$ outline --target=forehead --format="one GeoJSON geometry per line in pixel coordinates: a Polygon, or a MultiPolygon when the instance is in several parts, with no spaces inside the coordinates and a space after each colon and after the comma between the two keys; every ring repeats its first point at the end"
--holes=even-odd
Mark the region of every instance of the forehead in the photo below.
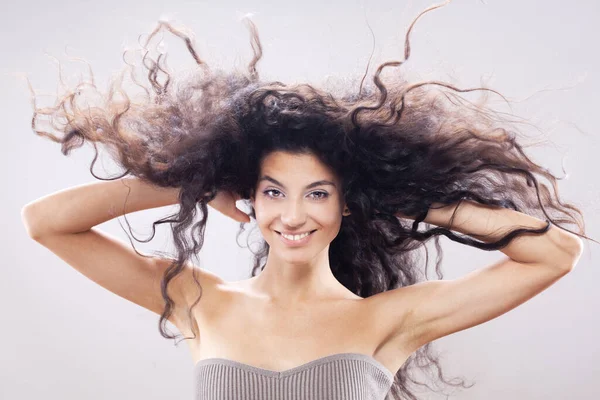
{"type": "Polygon", "coordinates": [[[314,178],[336,180],[334,172],[325,164],[321,162],[318,158],[311,154],[294,154],[280,151],[276,151],[269,154],[264,158],[261,164],[261,175],[266,174],[283,179],[287,179],[291,183],[295,182],[302,183],[302,181],[314,178]]]}

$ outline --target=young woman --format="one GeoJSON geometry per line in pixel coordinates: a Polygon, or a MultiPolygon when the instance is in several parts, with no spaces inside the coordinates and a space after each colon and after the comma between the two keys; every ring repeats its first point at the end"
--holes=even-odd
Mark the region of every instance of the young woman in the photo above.
{"type": "Polygon", "coordinates": [[[494,319],[539,294],[574,268],[582,252],[583,223],[580,210],[559,199],[555,176],[526,156],[516,130],[484,106],[469,104],[456,92],[491,89],[460,89],[440,81],[407,82],[398,74],[383,83],[380,75],[385,67],[400,66],[410,57],[409,34],[416,20],[437,5],[419,13],[407,31],[405,60],[383,63],[373,76],[373,84],[338,95],[312,86],[260,81],[256,68],[263,52],[256,28],[250,21],[254,54],[247,73],[213,71],[199,56],[184,31],[162,21],[149,37],[148,42],[164,28],[184,40],[199,69],[175,81],[159,58],[143,57],[150,86],[144,86],[146,97],[133,99],[115,82],[103,106],[83,107],[78,101],[86,88],[95,89],[93,78],[62,97],[54,108],[34,111],[34,132],[61,143],[64,155],[87,142],[105,145],[125,173],[118,177],[70,188],[25,205],[22,216],[31,237],[89,278],[114,293],[160,315],[159,332],[166,338],[177,338],[164,331],[165,321],[171,321],[185,337],[195,361],[196,399],[416,399],[410,387],[413,364],[424,359],[439,369],[438,361],[429,353],[431,341],[494,319]],[[190,261],[202,248],[209,206],[243,224],[255,220],[263,239],[250,278],[230,283],[190,261]],[[95,227],[113,217],[170,204],[179,204],[179,212],[154,223],[171,223],[177,257],[145,255],[95,227]],[[413,252],[433,240],[438,247],[439,234],[471,247],[501,251],[507,257],[458,279],[442,280],[439,257],[436,267],[440,280],[426,281],[426,270],[413,252]],[[49,115],[62,136],[36,128],[38,113],[49,115]],[[235,206],[242,199],[251,208],[248,216],[235,206]],[[535,173],[551,181],[553,192],[535,177],[535,173]],[[576,224],[578,233],[565,228],[565,223],[576,224]],[[419,223],[434,228],[419,231],[419,223]]]}

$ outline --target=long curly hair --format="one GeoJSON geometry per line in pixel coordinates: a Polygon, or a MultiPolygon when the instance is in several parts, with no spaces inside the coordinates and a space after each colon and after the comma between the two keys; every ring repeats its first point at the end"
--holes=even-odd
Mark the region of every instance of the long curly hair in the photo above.
{"type": "MultiPolygon", "coordinates": [[[[53,107],[37,108],[31,83],[34,112],[31,126],[35,133],[61,144],[64,156],[87,142],[92,144],[96,153],[89,170],[96,179],[113,180],[130,174],[160,187],[180,188],[179,211],[153,223],[153,238],[156,225],[170,223],[177,255],[161,280],[165,307],[158,325],[163,338],[177,339],[165,331],[165,323],[173,311],[174,303],[167,293],[168,283],[182,271],[186,262],[197,255],[203,245],[208,213],[207,205],[219,191],[236,192],[251,210],[250,217],[256,217],[249,199],[254,196],[262,158],[274,151],[314,155],[341,177],[343,198],[352,214],[342,220],[340,231],[329,247],[330,268],[337,280],[356,295],[366,297],[427,279],[427,272],[413,250],[422,249],[432,239],[439,255],[434,270],[442,280],[440,234],[460,243],[488,251],[501,249],[523,233],[543,234],[548,228],[507,233],[502,239],[488,244],[440,227],[418,230],[433,202],[447,205],[466,200],[508,208],[546,219],[549,224],[575,224],[577,232],[561,228],[587,239],[582,213],[578,208],[559,199],[556,176],[524,154],[525,138],[507,114],[498,113],[486,105],[487,95],[475,104],[459,94],[474,91],[503,95],[486,87],[463,89],[438,80],[409,82],[399,70],[383,82],[382,72],[389,67],[401,67],[410,57],[409,35],[418,18],[442,4],[427,8],[413,19],[406,32],[404,60],[380,63],[370,82],[365,83],[366,71],[357,91],[355,81],[337,92],[305,84],[288,85],[278,81],[262,82],[256,68],[263,52],[255,24],[248,18],[244,19],[250,31],[253,56],[246,71],[212,70],[194,48],[193,35],[184,27],[160,20],[143,45],[143,65],[150,86],[141,83],[135,76],[135,64],[128,63],[111,83],[108,93],[99,92],[90,66],[90,79],[66,90],[53,107]],[[197,67],[176,75],[166,64],[166,52],[153,57],[149,48],[150,40],[165,29],[183,40],[197,67]],[[101,178],[92,171],[99,154],[97,144],[102,144],[124,173],[114,178],[101,178]],[[142,93],[128,94],[122,85],[126,72],[142,93]],[[36,127],[39,115],[49,116],[54,133],[36,127]],[[89,105],[87,91],[100,95],[101,104],[89,105]],[[553,190],[536,178],[536,174],[549,180],[553,190]],[[399,217],[399,213],[417,217],[412,221],[399,217]]],[[[408,384],[424,385],[409,374],[414,366],[438,369],[435,375],[448,385],[471,387],[446,381],[430,342],[413,353],[397,373],[390,393],[393,398],[417,399],[408,384]]],[[[270,248],[264,239],[254,254],[251,277],[263,270],[270,248]]],[[[199,302],[201,294],[189,308],[188,316],[192,322],[192,308],[199,302]]],[[[242,222],[238,236],[246,229],[242,222]]]]}

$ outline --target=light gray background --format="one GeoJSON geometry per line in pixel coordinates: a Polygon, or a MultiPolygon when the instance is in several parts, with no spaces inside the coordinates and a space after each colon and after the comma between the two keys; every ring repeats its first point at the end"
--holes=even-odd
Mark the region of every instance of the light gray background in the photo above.
{"type": "MultiPolygon", "coordinates": [[[[31,107],[25,82],[16,77],[18,72],[28,73],[37,92],[55,94],[58,80],[56,64],[43,53],[48,52],[64,62],[66,79],[72,84],[87,71],[83,63],[69,62],[64,52],[90,60],[100,88],[105,89],[109,76],[121,67],[123,46],[136,46],[137,34],[148,33],[163,14],[192,28],[201,57],[224,68],[243,66],[250,60],[249,34],[238,18],[252,11],[264,46],[264,56],[258,65],[263,78],[318,83],[328,76],[336,77],[363,73],[374,41],[365,20],[369,20],[377,38],[372,69],[382,61],[403,59],[403,34],[414,15],[434,2],[424,1],[303,1],[219,2],[213,1],[128,2],[108,0],[103,2],[63,1],[8,2],[3,8],[1,72],[3,127],[2,155],[4,219],[2,234],[3,264],[0,288],[3,315],[0,333],[0,399],[189,399],[193,396],[192,360],[185,342],[176,348],[157,331],[158,316],[97,286],[27,236],[20,218],[20,208],[32,200],[64,188],[94,180],[87,170],[93,153],[88,145],[64,158],[57,144],[35,136],[30,128],[31,107]]],[[[489,85],[517,102],[512,111],[546,129],[556,146],[530,150],[531,156],[560,176],[563,161],[570,177],[560,182],[561,198],[584,209],[589,237],[599,238],[600,191],[597,124],[599,83],[598,32],[599,5],[593,1],[469,1],[456,1],[421,18],[412,34],[412,56],[406,67],[415,74],[452,81],[464,87],[476,86],[487,76],[489,85]]],[[[447,377],[463,376],[477,385],[452,399],[600,399],[598,356],[598,246],[587,241],[585,253],[572,273],[524,305],[488,323],[436,341],[447,377]]],[[[203,266],[229,280],[243,279],[249,272],[250,252],[235,245],[236,223],[211,210],[202,258],[203,266]]],[[[497,260],[502,254],[469,248],[441,238],[446,253],[443,266],[446,278],[452,279],[497,260]]],[[[144,211],[128,216],[138,236],[144,238],[151,233],[151,222],[173,211],[174,207],[144,211]]],[[[170,68],[194,65],[181,40],[165,33],[170,68]]],[[[164,225],[150,244],[137,244],[139,251],[171,250],[164,225]]],[[[101,229],[128,240],[116,219],[101,225],[101,229]]],[[[107,176],[114,171],[106,161],[106,169],[96,168],[97,173],[107,176]]],[[[52,105],[53,96],[40,97],[38,105],[52,105]]],[[[496,98],[499,110],[511,112],[496,98]]],[[[422,398],[440,399],[439,394],[422,398]]]]}

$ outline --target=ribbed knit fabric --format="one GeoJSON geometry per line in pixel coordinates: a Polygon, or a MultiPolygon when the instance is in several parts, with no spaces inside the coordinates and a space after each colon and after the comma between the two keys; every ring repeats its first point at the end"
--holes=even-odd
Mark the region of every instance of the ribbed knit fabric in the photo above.
{"type": "Polygon", "coordinates": [[[195,400],[384,400],[389,392],[394,380],[394,375],[382,364],[370,356],[359,353],[339,353],[320,358],[284,371],[274,371],[223,358],[212,358],[201,360],[195,365],[195,400]]]}

